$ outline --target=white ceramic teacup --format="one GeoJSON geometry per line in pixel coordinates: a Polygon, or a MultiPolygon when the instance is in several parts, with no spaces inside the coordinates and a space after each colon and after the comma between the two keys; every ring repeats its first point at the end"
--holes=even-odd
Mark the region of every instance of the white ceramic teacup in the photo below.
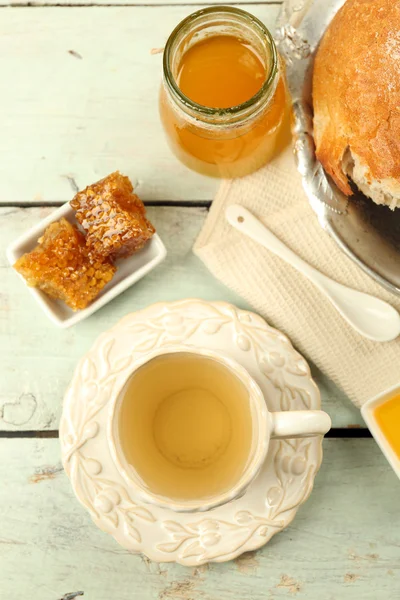
{"type": "Polygon", "coordinates": [[[313,410],[278,412],[269,412],[261,389],[245,369],[235,361],[219,353],[207,350],[201,350],[185,346],[174,346],[147,354],[135,363],[129,374],[112,401],[107,432],[111,453],[118,469],[132,490],[133,495],[139,496],[143,501],[177,511],[204,511],[226,503],[241,496],[257,475],[267,456],[270,438],[283,438],[306,437],[325,434],[331,427],[330,417],[323,411],[313,410]],[[217,494],[188,500],[177,497],[167,497],[154,492],[131,462],[127,460],[122,446],[120,432],[120,415],[128,384],[138,371],[159,357],[178,354],[188,354],[195,355],[215,361],[244,385],[248,393],[248,409],[251,416],[251,443],[245,467],[231,487],[217,494]]]}

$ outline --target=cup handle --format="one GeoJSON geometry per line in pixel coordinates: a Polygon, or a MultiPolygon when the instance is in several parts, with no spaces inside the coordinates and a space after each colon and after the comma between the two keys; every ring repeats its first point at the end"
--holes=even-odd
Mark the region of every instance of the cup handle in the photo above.
{"type": "Polygon", "coordinates": [[[328,414],[323,411],[315,410],[306,410],[300,411],[274,412],[270,413],[272,426],[271,427],[271,438],[286,438],[309,437],[319,435],[323,435],[329,431],[331,427],[331,420],[328,414]]]}

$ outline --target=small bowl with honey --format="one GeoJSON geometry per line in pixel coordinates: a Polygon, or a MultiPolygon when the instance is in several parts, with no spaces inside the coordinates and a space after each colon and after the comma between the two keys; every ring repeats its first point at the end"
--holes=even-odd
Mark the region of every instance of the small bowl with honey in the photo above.
{"type": "Polygon", "coordinates": [[[400,383],[376,397],[370,400],[363,405],[361,411],[363,417],[369,429],[388,461],[399,478],[400,478],[400,383]]]}
{"type": "Polygon", "coordinates": [[[200,10],[190,15],[177,26],[170,36],[165,47],[163,59],[163,79],[160,95],[160,116],[170,146],[175,155],[188,167],[205,175],[228,178],[241,177],[257,170],[271,160],[284,145],[288,108],[286,88],[280,61],[272,35],[261,21],[249,13],[235,7],[218,6],[200,10]]]}

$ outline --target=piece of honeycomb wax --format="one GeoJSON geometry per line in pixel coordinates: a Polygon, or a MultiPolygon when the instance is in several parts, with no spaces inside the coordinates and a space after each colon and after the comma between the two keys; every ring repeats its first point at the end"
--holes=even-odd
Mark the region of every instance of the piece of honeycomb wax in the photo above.
{"type": "Polygon", "coordinates": [[[87,233],[86,242],[89,247],[99,255],[113,259],[129,256],[143,247],[155,232],[154,226],[145,218],[145,208],[142,201],[133,192],[133,187],[128,177],[124,176],[117,171],[109,175],[105,178],[77,193],[70,204],[76,212],[76,218],[87,233]]]}
{"type": "Polygon", "coordinates": [[[15,269],[24,277],[29,285],[40,289],[52,298],[61,299],[74,310],[85,308],[100,292],[111,279],[117,268],[108,260],[94,255],[87,248],[84,235],[74,226],[63,217],[60,221],[50,224],[46,229],[38,244],[32,251],[21,256],[14,265],[15,269]]]}

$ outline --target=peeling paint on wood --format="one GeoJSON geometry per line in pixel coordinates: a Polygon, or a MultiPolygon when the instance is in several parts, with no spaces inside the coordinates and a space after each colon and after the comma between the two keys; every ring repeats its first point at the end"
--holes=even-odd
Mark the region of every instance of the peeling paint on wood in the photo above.
{"type": "Polygon", "coordinates": [[[344,577],[344,582],[347,583],[354,583],[356,580],[360,578],[360,576],[359,574],[351,573],[346,573],[344,577]]]}
{"type": "Polygon", "coordinates": [[[45,467],[36,471],[35,474],[30,477],[29,480],[30,483],[37,483],[55,478],[57,474],[63,472],[64,468],[60,465],[58,466],[53,466],[45,467]]]}
{"type": "Polygon", "coordinates": [[[357,563],[359,563],[363,561],[372,562],[377,561],[379,558],[379,554],[375,553],[368,553],[364,555],[360,555],[353,549],[349,549],[348,554],[349,559],[354,561],[357,563]]]}
{"type": "Polygon", "coordinates": [[[193,576],[196,577],[200,577],[202,576],[209,571],[210,567],[210,563],[206,563],[204,564],[194,568],[193,571],[193,576]]]}
{"type": "Polygon", "coordinates": [[[81,591],[77,591],[79,592],[68,593],[63,596],[60,600],[74,600],[79,596],[83,596],[85,592],[81,591]]]}
{"type": "Polygon", "coordinates": [[[247,552],[236,558],[234,562],[237,568],[241,573],[245,574],[252,573],[256,571],[259,565],[259,560],[257,556],[257,552],[247,552]]]}
{"type": "MultiPolygon", "coordinates": [[[[158,600],[191,600],[194,598],[197,581],[195,578],[189,579],[189,578],[178,581],[174,581],[169,584],[165,589],[160,592],[158,596],[158,600]]],[[[196,594],[198,598],[200,594],[196,594]]]]}
{"type": "Polygon", "coordinates": [[[280,582],[274,587],[279,588],[283,588],[287,590],[290,594],[296,594],[302,590],[302,582],[298,581],[286,574],[282,574],[281,577],[280,582]]]}

